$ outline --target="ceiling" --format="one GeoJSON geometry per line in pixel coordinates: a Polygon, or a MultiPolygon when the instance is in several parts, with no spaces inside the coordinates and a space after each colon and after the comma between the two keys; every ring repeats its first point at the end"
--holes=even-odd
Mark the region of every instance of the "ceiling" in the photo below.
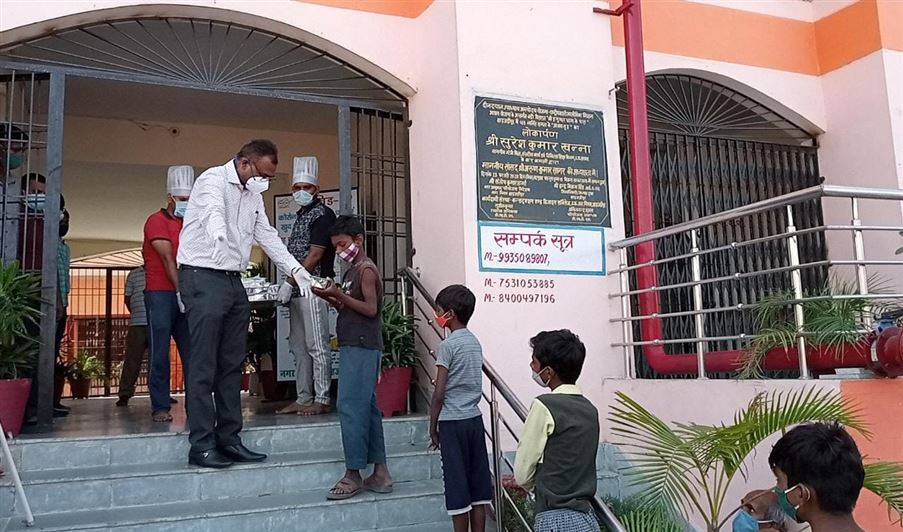
{"type": "Polygon", "coordinates": [[[187,123],[255,129],[304,132],[329,135],[335,135],[337,131],[337,108],[333,106],[290,100],[231,94],[203,90],[84,78],[69,76],[67,80],[65,103],[66,114],[99,118],[110,118],[152,123],[187,123]]]}

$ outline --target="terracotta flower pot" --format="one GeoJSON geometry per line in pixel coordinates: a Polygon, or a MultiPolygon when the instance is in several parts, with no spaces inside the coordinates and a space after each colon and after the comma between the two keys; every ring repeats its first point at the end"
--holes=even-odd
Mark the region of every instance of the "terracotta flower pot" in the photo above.
{"type": "Polygon", "coordinates": [[[91,379],[85,378],[72,378],[70,381],[73,397],[77,399],[85,399],[89,397],[91,385],[91,379]]]}
{"type": "Polygon", "coordinates": [[[20,433],[30,390],[31,384],[31,379],[5,379],[0,381],[0,423],[2,423],[3,429],[15,436],[20,433]]]}
{"type": "Polygon", "coordinates": [[[407,398],[412,378],[413,368],[409,367],[402,367],[400,368],[390,368],[383,371],[377,384],[376,389],[377,404],[385,417],[391,417],[397,414],[405,414],[407,407],[407,398]]]}
{"type": "Polygon", "coordinates": [[[244,373],[242,374],[241,385],[241,390],[244,391],[249,391],[250,387],[250,379],[251,375],[248,373],[244,373]]]}

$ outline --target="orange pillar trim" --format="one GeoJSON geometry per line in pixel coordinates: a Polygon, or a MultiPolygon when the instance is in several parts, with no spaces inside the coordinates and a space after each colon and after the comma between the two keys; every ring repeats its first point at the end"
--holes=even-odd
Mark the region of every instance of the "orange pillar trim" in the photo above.
{"type": "Polygon", "coordinates": [[[339,8],[409,18],[418,18],[433,2],[433,0],[295,0],[303,2],[322,5],[339,8]]]}
{"type": "MultiPolygon", "coordinates": [[[[903,51],[903,0],[861,0],[814,23],[683,0],[651,0],[643,3],[645,50],[650,51],[812,75],[825,74],[883,48],[903,51]]],[[[616,46],[624,46],[622,22],[619,17],[611,17],[612,42],[616,46]]]]}

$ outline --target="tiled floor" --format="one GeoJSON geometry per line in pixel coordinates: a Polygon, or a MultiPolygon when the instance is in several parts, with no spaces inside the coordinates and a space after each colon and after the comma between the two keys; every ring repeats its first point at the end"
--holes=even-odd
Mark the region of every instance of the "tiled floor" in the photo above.
{"type": "MultiPolygon", "coordinates": [[[[128,407],[115,407],[116,398],[96,398],[81,400],[66,400],[62,402],[72,409],[68,417],[54,419],[52,432],[36,434],[23,433],[19,438],[54,438],[89,437],[111,435],[127,435],[148,433],[187,432],[186,417],[184,407],[184,396],[174,396],[179,402],[170,410],[175,420],[170,423],[154,423],[151,418],[150,402],[148,397],[136,397],[131,400],[128,407]]],[[[243,394],[242,398],[244,423],[246,427],[297,425],[321,422],[328,420],[338,420],[336,415],[312,417],[308,418],[295,415],[275,415],[276,410],[286,405],[288,401],[276,402],[263,402],[260,398],[243,394]]]]}

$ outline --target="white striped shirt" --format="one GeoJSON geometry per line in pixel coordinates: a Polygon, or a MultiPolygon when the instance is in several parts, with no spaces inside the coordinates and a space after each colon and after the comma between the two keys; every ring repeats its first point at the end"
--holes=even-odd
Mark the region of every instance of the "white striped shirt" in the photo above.
{"type": "Polygon", "coordinates": [[[234,161],[230,161],[223,165],[208,169],[198,177],[192,190],[184,218],[184,224],[180,234],[177,261],[179,265],[242,272],[248,268],[252,246],[255,241],[279,269],[288,275],[301,264],[289,253],[274,227],[270,225],[265,210],[263,197],[246,189],[239,179],[234,161]],[[224,236],[228,247],[227,259],[221,263],[214,261],[212,250],[217,236],[224,236]]]}

